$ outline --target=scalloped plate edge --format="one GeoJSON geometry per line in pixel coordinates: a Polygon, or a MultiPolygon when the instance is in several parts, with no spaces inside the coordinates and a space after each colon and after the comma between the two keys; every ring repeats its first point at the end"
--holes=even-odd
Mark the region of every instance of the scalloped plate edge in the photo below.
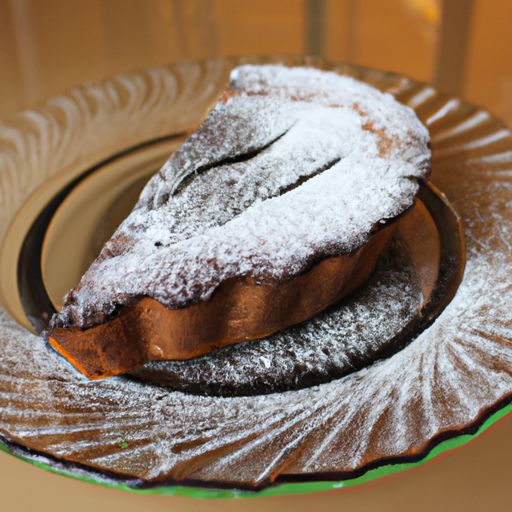
{"type": "Polygon", "coordinates": [[[250,498],[297,494],[301,494],[343,489],[369,483],[386,476],[392,475],[406,470],[416,468],[430,461],[447,455],[476,439],[501,420],[505,419],[512,411],[512,403],[509,403],[487,418],[474,434],[465,434],[442,441],[429,451],[427,455],[419,461],[384,465],[370,470],[358,477],[348,480],[287,483],[278,484],[261,491],[251,492],[238,490],[220,489],[213,489],[190,486],[173,486],[145,489],[137,489],[121,482],[117,483],[76,474],[71,471],[57,468],[32,458],[21,455],[13,451],[4,443],[0,441],[0,450],[9,454],[36,467],[77,480],[106,487],[123,490],[139,494],[156,494],[206,499],[250,498]]]}

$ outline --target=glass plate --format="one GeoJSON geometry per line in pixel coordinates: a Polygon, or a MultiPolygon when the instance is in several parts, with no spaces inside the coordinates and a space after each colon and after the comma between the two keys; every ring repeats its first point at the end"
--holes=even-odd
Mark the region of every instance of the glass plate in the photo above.
{"type": "Polygon", "coordinates": [[[0,235],[3,241],[0,259],[0,289],[5,310],[0,314],[0,429],[6,450],[45,468],[99,483],[150,492],[208,497],[249,496],[315,491],[349,486],[417,465],[476,436],[509,411],[512,392],[512,314],[508,305],[512,296],[512,258],[510,245],[512,224],[512,138],[509,130],[486,112],[402,76],[314,59],[276,56],[220,60],[171,66],[122,75],[84,85],[0,124],[0,235]],[[18,296],[18,255],[31,225],[59,191],[71,186],[79,176],[131,148],[194,128],[225,87],[231,69],[241,63],[280,62],[289,65],[309,65],[350,75],[395,95],[402,102],[412,107],[431,132],[433,149],[433,184],[443,191],[459,213],[467,246],[466,272],[454,299],[432,325],[403,350],[384,361],[339,380],[313,388],[261,397],[215,398],[192,397],[177,393],[157,392],[145,385],[120,378],[93,384],[83,380],[45,348],[42,339],[29,331],[30,325],[18,296]],[[255,484],[252,490],[240,490],[240,471],[255,484]]]}

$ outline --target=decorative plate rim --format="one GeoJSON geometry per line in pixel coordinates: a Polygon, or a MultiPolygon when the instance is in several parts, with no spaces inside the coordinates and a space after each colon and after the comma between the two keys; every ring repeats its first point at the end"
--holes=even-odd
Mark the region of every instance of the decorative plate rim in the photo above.
{"type": "MultiPolygon", "coordinates": [[[[187,63],[111,77],[99,82],[86,84],[63,95],[49,100],[33,110],[25,111],[0,124],[0,191],[3,201],[0,207],[0,238],[4,239],[7,225],[40,186],[60,173],[67,173],[70,181],[80,170],[129,145],[173,132],[177,133],[190,129],[200,117],[205,105],[214,100],[220,89],[219,84],[231,68],[242,63],[285,61],[289,65],[310,65],[351,75],[391,92],[414,109],[432,132],[435,168],[432,181],[443,190],[452,192],[452,174],[471,172],[491,187],[508,179],[512,150],[512,137],[509,130],[485,111],[472,107],[461,100],[439,94],[431,87],[392,73],[386,73],[349,65],[302,57],[266,56],[187,63]],[[126,119],[136,115],[142,109],[151,125],[125,127],[126,119]],[[90,135],[86,151],[76,142],[83,131],[90,135]],[[188,107],[185,113],[179,114],[184,102],[188,107]],[[114,126],[122,135],[113,136],[114,126]],[[169,127],[168,115],[175,115],[169,127]],[[73,148],[69,155],[64,149],[73,148]],[[82,125],[76,128],[77,118],[82,125]]],[[[255,494],[235,491],[215,491],[176,486],[139,491],[214,497],[267,495],[294,492],[306,492],[353,485],[426,462],[442,452],[463,445],[510,412],[512,405],[503,405],[512,392],[512,386],[505,377],[500,397],[479,410],[470,423],[473,428],[497,406],[499,410],[486,419],[475,434],[455,435],[431,448],[417,451],[427,456],[417,462],[393,463],[373,469],[354,479],[337,482],[282,483],[280,487],[271,487],[255,494]]],[[[470,248],[471,266],[479,255],[475,237],[481,227],[473,228],[471,215],[462,207],[463,222],[472,244],[470,248]]],[[[486,241],[496,246],[488,257],[498,258],[506,236],[495,242],[496,233],[488,231],[486,241]]],[[[7,418],[0,418],[0,431],[8,439],[17,441],[7,418]]],[[[16,329],[5,314],[0,323],[0,328],[10,336],[16,329]]],[[[31,463],[55,471],[68,474],[65,470],[53,468],[36,458],[31,463]]],[[[473,277],[474,267],[470,267],[470,273],[464,276],[463,283],[468,284],[473,277]]],[[[123,488],[123,484],[96,482],[123,488]]],[[[292,469],[298,465],[296,460],[286,467],[292,469]]],[[[463,205],[461,198],[456,198],[456,207],[463,205]]],[[[31,458],[14,452],[26,461],[31,458]]],[[[89,477],[70,475],[83,480],[89,477]]],[[[24,337],[18,328],[18,339],[24,337]]],[[[12,449],[4,445],[6,451],[13,453],[12,449]]],[[[452,435],[457,430],[448,428],[452,435]]],[[[512,368],[506,367],[504,374],[512,368]]]]}

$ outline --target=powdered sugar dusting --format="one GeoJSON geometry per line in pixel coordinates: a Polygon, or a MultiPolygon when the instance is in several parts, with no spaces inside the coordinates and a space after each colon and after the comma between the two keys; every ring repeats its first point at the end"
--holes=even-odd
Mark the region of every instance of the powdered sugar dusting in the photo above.
{"type": "Polygon", "coordinates": [[[428,176],[430,163],[427,132],[410,109],[399,104],[391,96],[347,77],[311,69],[276,66],[243,66],[232,73],[232,92],[212,110],[201,127],[186,141],[148,185],[135,209],[122,225],[83,278],[78,288],[71,293],[53,325],[89,327],[104,320],[121,305],[131,305],[145,295],[154,298],[170,308],[178,308],[208,298],[221,282],[234,277],[251,277],[263,282],[278,282],[304,271],[315,258],[345,254],[364,244],[378,221],[396,217],[411,205],[418,186],[417,180],[428,176]]]}

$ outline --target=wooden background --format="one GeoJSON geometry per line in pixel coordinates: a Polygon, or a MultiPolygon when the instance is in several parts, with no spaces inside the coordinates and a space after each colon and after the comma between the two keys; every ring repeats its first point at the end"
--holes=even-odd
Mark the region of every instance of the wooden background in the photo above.
{"type": "Polygon", "coordinates": [[[512,2],[507,0],[345,0],[0,0],[0,118],[87,80],[94,80],[110,74],[186,60],[233,55],[276,53],[314,53],[329,58],[397,72],[437,85],[474,103],[485,107],[511,125],[512,117],[512,2]]]}

